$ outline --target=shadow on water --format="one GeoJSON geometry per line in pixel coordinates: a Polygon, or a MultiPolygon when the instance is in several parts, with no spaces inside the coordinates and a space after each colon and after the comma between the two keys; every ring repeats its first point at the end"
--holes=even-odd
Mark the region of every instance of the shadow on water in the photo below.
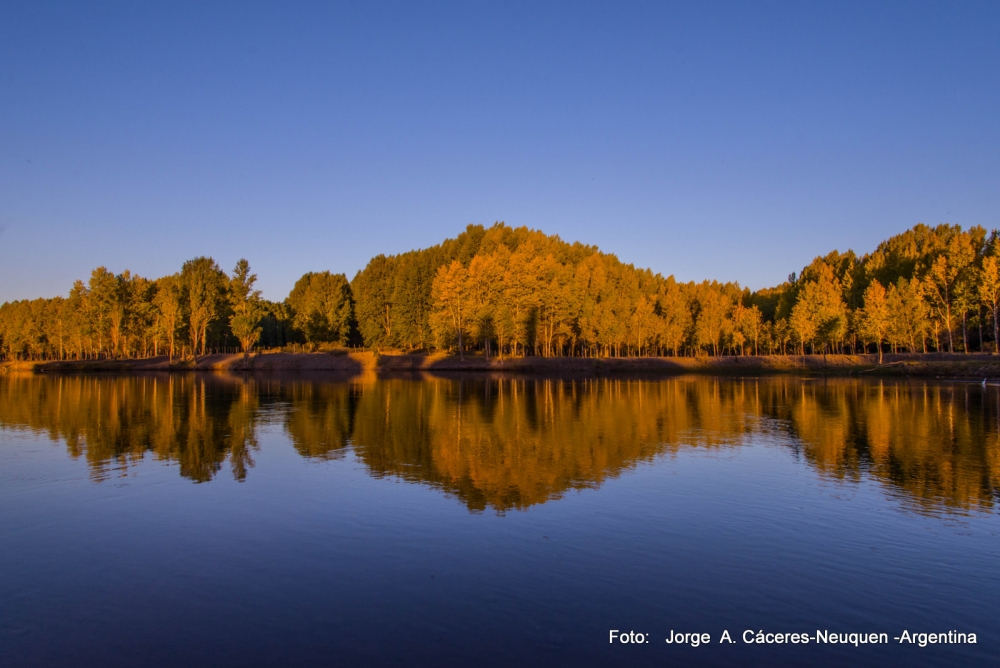
{"type": "Polygon", "coordinates": [[[172,374],[168,376],[9,376],[0,378],[0,428],[30,430],[65,443],[71,457],[84,459],[95,482],[113,478],[147,457],[177,464],[180,474],[195,482],[209,482],[226,466],[236,480],[244,480],[253,467],[259,429],[268,424],[280,425],[301,457],[318,460],[338,459],[352,453],[375,477],[392,477],[436,487],[461,500],[471,511],[523,509],[558,498],[570,490],[595,487],[639,463],[686,449],[739,447],[758,437],[790,447],[822,476],[846,482],[878,481],[911,509],[929,512],[992,511],[1000,495],[1000,389],[968,384],[772,378],[750,380],[686,377],[652,381],[620,379],[553,380],[460,378],[319,380],[306,377],[264,378],[172,374]]]}

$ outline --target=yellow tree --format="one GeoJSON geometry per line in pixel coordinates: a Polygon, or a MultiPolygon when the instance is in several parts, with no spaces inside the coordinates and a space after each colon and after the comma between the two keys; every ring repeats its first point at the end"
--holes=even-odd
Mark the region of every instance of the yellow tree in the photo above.
{"type": "Polygon", "coordinates": [[[253,288],[257,278],[256,274],[250,273],[250,267],[247,259],[240,259],[234,269],[229,285],[229,298],[233,313],[229,320],[231,332],[240,342],[243,352],[243,360],[244,368],[248,368],[249,360],[249,351],[258,341],[262,332],[262,328],[258,326],[264,314],[264,310],[260,302],[260,291],[253,288]]]}
{"type": "Polygon", "coordinates": [[[460,357],[464,360],[464,350],[463,331],[465,327],[469,297],[469,288],[468,271],[459,261],[455,260],[449,265],[439,267],[432,285],[432,295],[435,320],[439,325],[445,322],[450,323],[450,327],[457,341],[460,357]]]}
{"type": "Polygon", "coordinates": [[[202,355],[206,354],[206,348],[208,329],[218,318],[223,305],[228,278],[211,257],[199,257],[184,263],[180,274],[188,307],[186,313],[189,319],[189,327],[192,345],[192,351],[195,356],[200,345],[202,355]]]}
{"type": "Polygon", "coordinates": [[[924,284],[917,278],[908,281],[901,277],[897,283],[889,286],[886,297],[890,317],[889,336],[894,346],[905,344],[912,353],[917,351],[917,340],[919,339],[923,352],[926,352],[926,336],[930,328],[928,308],[925,298],[924,284]]]}
{"type": "Polygon", "coordinates": [[[804,344],[818,339],[822,342],[832,344],[842,341],[847,329],[847,315],[840,284],[830,267],[823,262],[816,266],[816,280],[809,280],[803,285],[789,319],[789,324],[799,339],[804,355],[804,344]]]}
{"type": "Polygon", "coordinates": [[[673,355],[677,357],[679,349],[683,344],[692,323],[692,318],[687,297],[682,286],[677,283],[673,276],[669,276],[658,290],[657,303],[659,316],[658,321],[658,335],[662,344],[671,350],[673,355]]]}
{"type": "Polygon", "coordinates": [[[180,332],[184,317],[183,311],[184,305],[183,287],[179,275],[175,274],[158,279],[156,293],[154,299],[154,305],[157,310],[159,327],[169,346],[168,360],[171,364],[175,354],[176,339],[180,332]]]}
{"type": "Polygon", "coordinates": [[[721,286],[714,282],[710,283],[706,281],[697,287],[697,313],[694,324],[695,344],[700,347],[710,345],[714,355],[718,355],[722,337],[726,330],[727,322],[732,304],[729,296],[725,294],[721,286]]]}
{"type": "Polygon", "coordinates": [[[597,253],[592,253],[577,264],[573,279],[573,288],[579,304],[579,325],[581,340],[581,347],[585,350],[596,348],[601,330],[599,320],[598,306],[608,281],[607,273],[601,256],[597,253]]]}
{"type": "Polygon", "coordinates": [[[740,346],[742,351],[744,342],[753,342],[753,355],[758,355],[758,344],[763,324],[763,316],[759,308],[755,305],[748,308],[738,302],[733,312],[734,334],[734,341],[740,346]]]}
{"type": "Polygon", "coordinates": [[[631,326],[632,334],[636,343],[637,353],[641,357],[645,350],[648,354],[648,344],[650,339],[655,331],[656,318],[653,303],[643,294],[639,299],[631,316],[631,326]]]}
{"type": "Polygon", "coordinates": [[[959,284],[967,268],[975,258],[972,236],[967,233],[959,233],[952,236],[947,245],[946,249],[935,258],[928,268],[925,282],[928,296],[947,332],[949,352],[954,352],[953,332],[954,328],[954,310],[959,293],[959,284]]]}
{"type": "MultiPolygon", "coordinates": [[[[813,341],[817,335],[818,329],[815,319],[806,301],[800,298],[793,308],[788,321],[789,328],[799,340],[800,344],[800,354],[805,354],[805,343],[813,341]]],[[[801,293],[806,294],[805,289],[801,293]]]]}
{"type": "Polygon", "coordinates": [[[105,335],[109,335],[110,325],[110,317],[115,301],[116,280],[114,274],[102,266],[93,270],[88,285],[88,297],[86,304],[88,311],[89,328],[97,336],[97,351],[98,355],[105,352],[105,335]]]}
{"type": "Polygon", "coordinates": [[[529,317],[539,304],[540,262],[534,255],[534,247],[530,243],[521,245],[511,256],[503,280],[503,298],[509,310],[513,325],[512,338],[513,354],[517,356],[517,347],[519,343],[525,347],[529,341],[529,317]]]}
{"type": "Polygon", "coordinates": [[[1000,319],[997,314],[1000,310],[1000,268],[997,261],[997,255],[1000,250],[1000,246],[995,246],[992,253],[984,257],[977,286],[979,299],[989,311],[993,321],[994,343],[994,354],[1000,354],[1000,319]]]}
{"type": "Polygon", "coordinates": [[[543,346],[543,355],[553,356],[553,345],[556,337],[565,338],[570,334],[569,322],[573,308],[573,295],[568,286],[573,276],[568,268],[557,261],[551,254],[540,260],[539,270],[541,283],[538,302],[538,318],[543,346]]]}
{"type": "MultiPolygon", "coordinates": [[[[469,312],[477,337],[482,340],[486,358],[490,357],[490,340],[496,333],[497,311],[501,300],[503,269],[494,254],[473,256],[468,269],[468,286],[469,312]]],[[[502,360],[502,341],[500,353],[502,360]]]]}
{"type": "Polygon", "coordinates": [[[886,296],[886,290],[877,280],[873,280],[864,293],[864,304],[861,315],[860,326],[862,335],[875,343],[878,349],[879,364],[882,364],[883,358],[882,344],[890,327],[891,318],[886,296]]]}

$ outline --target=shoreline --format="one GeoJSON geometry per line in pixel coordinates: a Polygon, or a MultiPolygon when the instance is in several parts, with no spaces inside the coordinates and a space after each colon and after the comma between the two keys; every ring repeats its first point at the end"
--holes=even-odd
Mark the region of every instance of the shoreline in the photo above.
{"type": "Polygon", "coordinates": [[[753,376],[784,374],[829,376],[924,377],[976,379],[1000,377],[1000,356],[981,353],[941,353],[884,355],[882,365],[878,364],[876,355],[800,355],[700,357],[558,358],[526,357],[499,359],[473,355],[463,358],[446,354],[347,352],[330,353],[258,353],[250,356],[250,369],[243,369],[243,354],[213,354],[168,365],[167,356],[128,360],[47,361],[9,361],[0,363],[0,373],[16,372],[51,374],[219,371],[234,373],[309,372],[330,372],[336,375],[370,373],[389,375],[415,373],[510,374],[515,375],[592,377],[611,376],[667,377],[687,374],[753,376]]]}

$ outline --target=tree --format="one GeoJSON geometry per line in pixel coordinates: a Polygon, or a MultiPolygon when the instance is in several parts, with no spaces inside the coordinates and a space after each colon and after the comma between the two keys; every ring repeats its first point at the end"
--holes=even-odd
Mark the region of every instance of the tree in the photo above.
{"type": "Polygon", "coordinates": [[[545,287],[540,287],[538,306],[539,339],[542,345],[542,355],[553,356],[556,339],[560,340],[559,349],[562,350],[564,342],[572,336],[572,325],[574,306],[574,296],[569,285],[572,279],[570,268],[556,260],[551,254],[540,261],[540,280],[545,287]]]}
{"type": "Polygon", "coordinates": [[[370,261],[366,267],[356,275],[351,285],[356,303],[355,307],[359,331],[366,345],[373,347],[394,345],[394,321],[395,312],[393,300],[397,262],[397,258],[378,255],[370,261]]]}
{"type": "Polygon", "coordinates": [[[643,295],[639,299],[635,306],[630,319],[630,327],[638,355],[642,357],[644,350],[648,350],[648,346],[655,330],[655,312],[653,304],[643,295]]]}
{"type": "Polygon", "coordinates": [[[658,335],[661,342],[665,347],[671,350],[673,355],[677,356],[688,332],[692,325],[692,309],[688,303],[688,299],[682,287],[676,281],[673,276],[669,276],[658,290],[657,303],[657,312],[659,317],[658,330],[658,335]]]}
{"type": "Polygon", "coordinates": [[[394,306],[394,328],[400,343],[411,349],[426,349],[429,330],[429,319],[431,311],[431,289],[436,267],[436,253],[415,251],[400,255],[394,281],[391,300],[394,306]]]}
{"type": "Polygon", "coordinates": [[[723,291],[720,285],[714,282],[708,283],[707,281],[698,286],[696,301],[698,306],[694,325],[694,332],[695,344],[699,347],[711,344],[713,354],[718,355],[722,338],[727,328],[727,322],[732,305],[732,300],[723,291]]]}
{"type": "Polygon", "coordinates": [[[91,330],[97,337],[97,349],[99,355],[105,352],[104,342],[106,337],[110,338],[110,326],[111,314],[115,307],[117,286],[115,275],[102,266],[93,270],[88,286],[89,299],[87,300],[89,325],[91,330]]]}
{"type": "MultiPolygon", "coordinates": [[[[483,342],[484,351],[488,359],[490,352],[490,339],[496,335],[496,318],[501,299],[503,270],[494,253],[485,255],[477,255],[471,260],[468,270],[468,284],[469,316],[472,321],[475,335],[483,342]]],[[[502,360],[502,343],[500,353],[502,360]]]]}
{"type": "Polygon", "coordinates": [[[906,345],[911,352],[917,351],[917,342],[919,338],[921,350],[926,353],[926,337],[930,327],[930,323],[923,282],[916,278],[909,281],[901,277],[897,283],[889,286],[886,297],[889,320],[889,328],[888,335],[893,346],[906,345]]]}
{"type": "Polygon", "coordinates": [[[864,293],[864,304],[860,321],[862,335],[875,343],[878,349],[879,364],[882,364],[883,358],[882,344],[890,327],[890,314],[886,297],[886,290],[877,280],[873,280],[864,293]]]}
{"type": "Polygon", "coordinates": [[[286,301],[293,314],[293,325],[306,341],[312,343],[348,343],[353,319],[353,300],[350,286],[344,274],[333,274],[326,271],[317,273],[307,272],[297,281],[286,301]]]}
{"type": "Polygon", "coordinates": [[[75,281],[65,305],[65,318],[69,332],[70,341],[75,353],[75,358],[79,360],[85,356],[85,340],[89,338],[90,334],[87,317],[87,304],[89,297],[87,286],[80,280],[75,281]]]}
{"type": "Polygon", "coordinates": [[[228,278],[211,257],[198,257],[183,264],[180,276],[187,302],[186,309],[193,352],[196,356],[200,344],[201,354],[205,354],[209,327],[220,317],[224,305],[228,278]]]}
{"type": "Polygon", "coordinates": [[[229,282],[229,296],[233,314],[229,320],[231,332],[239,341],[243,350],[244,368],[249,366],[249,351],[258,342],[263,328],[258,326],[265,312],[260,303],[260,292],[253,287],[257,279],[256,274],[250,273],[250,267],[247,259],[241,259],[237,262],[229,282]]]}
{"type": "Polygon", "coordinates": [[[510,255],[503,278],[503,299],[508,309],[512,326],[511,333],[511,342],[514,356],[516,356],[518,343],[527,348],[530,341],[529,319],[533,310],[538,307],[539,298],[540,264],[539,260],[535,255],[533,246],[529,243],[523,245],[510,255]]]}
{"type": "Polygon", "coordinates": [[[154,304],[157,310],[159,331],[164,336],[168,346],[168,362],[172,363],[176,353],[176,339],[182,335],[182,328],[185,316],[184,309],[186,300],[181,277],[177,274],[172,274],[158,279],[154,304]]]}
{"type": "Polygon", "coordinates": [[[959,284],[964,274],[975,258],[975,250],[972,243],[972,237],[959,231],[950,238],[945,249],[936,256],[926,269],[926,278],[925,283],[928,296],[947,332],[949,352],[954,352],[954,343],[953,336],[954,330],[953,313],[960,290],[959,284]]]}
{"type": "Polygon", "coordinates": [[[755,304],[748,308],[738,303],[734,309],[733,316],[735,331],[741,337],[743,341],[750,341],[753,345],[753,354],[758,356],[758,344],[763,324],[763,318],[760,310],[755,304]]]}
{"type": "Polygon", "coordinates": [[[463,335],[467,313],[469,297],[469,288],[468,271],[456,259],[447,267],[443,266],[438,269],[432,287],[432,291],[438,323],[449,323],[450,331],[457,341],[460,357],[464,360],[464,346],[463,335]]]}
{"type": "Polygon", "coordinates": [[[813,343],[817,339],[822,342],[832,344],[842,341],[847,331],[847,314],[839,282],[828,265],[821,263],[816,268],[815,280],[806,280],[799,293],[798,297],[789,319],[789,324],[799,339],[804,353],[805,342],[813,343]]]}
{"type": "Polygon", "coordinates": [[[994,244],[991,253],[984,257],[977,287],[979,299],[991,314],[993,323],[994,345],[994,354],[1000,354],[1000,303],[1000,267],[998,267],[998,256],[1000,256],[1000,245],[994,244]]]}

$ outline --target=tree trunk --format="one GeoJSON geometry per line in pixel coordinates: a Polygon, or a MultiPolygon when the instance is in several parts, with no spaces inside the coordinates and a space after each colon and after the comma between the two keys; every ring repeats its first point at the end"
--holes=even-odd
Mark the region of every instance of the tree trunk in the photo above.
{"type": "Polygon", "coordinates": [[[946,310],[946,319],[945,323],[947,328],[948,338],[949,347],[948,348],[949,353],[954,353],[953,342],[954,344],[953,337],[951,318],[950,305],[946,310]]]}
{"type": "Polygon", "coordinates": [[[968,355],[968,347],[967,324],[967,312],[963,310],[962,317],[963,339],[963,352],[968,355]]]}
{"type": "Polygon", "coordinates": [[[998,318],[998,310],[997,305],[994,305],[993,312],[994,336],[994,354],[1000,354],[1000,318],[998,318]]]}
{"type": "Polygon", "coordinates": [[[978,322],[979,344],[979,351],[980,353],[984,351],[983,338],[983,330],[982,326],[983,314],[983,310],[980,305],[978,313],[978,322]]]}

